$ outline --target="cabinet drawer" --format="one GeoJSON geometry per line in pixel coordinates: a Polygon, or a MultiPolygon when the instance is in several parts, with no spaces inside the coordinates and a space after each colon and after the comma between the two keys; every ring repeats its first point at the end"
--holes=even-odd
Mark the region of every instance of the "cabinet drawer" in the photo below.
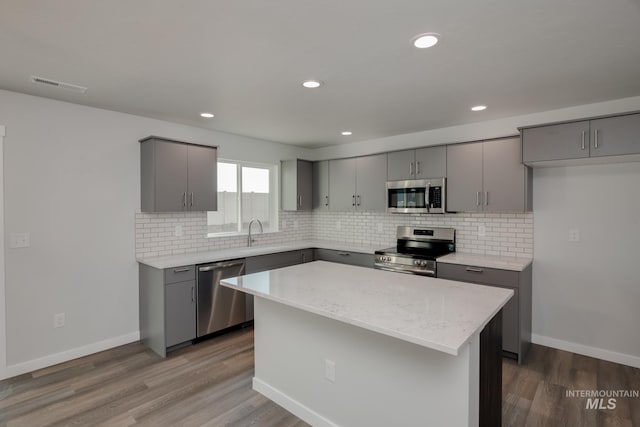
{"type": "Polygon", "coordinates": [[[169,284],[174,283],[191,280],[195,280],[195,265],[190,265],[188,266],[182,266],[170,268],[164,270],[164,280],[165,284],[169,284]]]}
{"type": "Polygon", "coordinates": [[[519,279],[519,272],[515,271],[497,269],[474,266],[459,265],[453,264],[437,263],[437,277],[443,279],[490,285],[495,285],[513,288],[518,287],[519,279]]]}
{"type": "Polygon", "coordinates": [[[315,260],[319,260],[353,265],[373,268],[374,262],[374,255],[355,252],[330,250],[328,249],[315,249],[315,253],[314,256],[315,260]]]}

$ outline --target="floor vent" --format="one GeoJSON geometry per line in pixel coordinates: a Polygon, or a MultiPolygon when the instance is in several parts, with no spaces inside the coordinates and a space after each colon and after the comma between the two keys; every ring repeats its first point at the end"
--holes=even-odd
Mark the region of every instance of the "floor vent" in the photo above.
{"type": "Polygon", "coordinates": [[[88,88],[81,86],[63,82],[53,80],[35,76],[31,76],[31,82],[33,83],[46,85],[76,92],[82,93],[86,92],[88,88]]]}

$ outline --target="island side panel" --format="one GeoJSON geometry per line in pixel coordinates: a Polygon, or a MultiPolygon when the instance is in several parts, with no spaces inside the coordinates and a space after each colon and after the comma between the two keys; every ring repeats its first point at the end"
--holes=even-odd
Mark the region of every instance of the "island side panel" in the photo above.
{"type": "Polygon", "coordinates": [[[457,357],[290,307],[258,297],[255,301],[255,367],[254,388],[266,396],[314,426],[365,426],[416,425],[478,426],[479,378],[479,336],[462,348],[457,357]],[[325,378],[325,360],[335,362],[335,383],[325,378]]]}

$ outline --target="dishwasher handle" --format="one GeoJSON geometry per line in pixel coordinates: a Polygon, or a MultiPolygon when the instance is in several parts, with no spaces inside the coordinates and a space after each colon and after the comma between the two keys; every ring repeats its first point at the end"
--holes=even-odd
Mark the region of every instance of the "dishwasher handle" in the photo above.
{"type": "Polygon", "coordinates": [[[205,266],[199,267],[198,271],[201,272],[206,272],[221,268],[225,268],[242,265],[246,261],[242,260],[237,260],[239,261],[223,262],[217,263],[205,266]]]}

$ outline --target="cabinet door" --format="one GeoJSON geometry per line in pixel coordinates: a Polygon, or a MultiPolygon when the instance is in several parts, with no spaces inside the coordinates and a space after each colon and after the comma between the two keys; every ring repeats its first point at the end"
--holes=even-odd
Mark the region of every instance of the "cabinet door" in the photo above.
{"type": "Polygon", "coordinates": [[[190,211],[217,211],[217,148],[191,145],[188,148],[188,206],[190,211]]]}
{"type": "Polygon", "coordinates": [[[513,296],[503,308],[503,345],[502,343],[503,350],[508,351],[515,354],[519,354],[519,331],[520,327],[519,320],[520,319],[519,312],[519,289],[508,287],[507,289],[511,289],[515,292],[513,296]]]}
{"type": "Polygon", "coordinates": [[[188,173],[187,165],[188,163],[188,145],[169,142],[156,141],[152,143],[155,145],[155,203],[154,212],[179,212],[187,209],[188,173]]]}
{"type": "Polygon", "coordinates": [[[365,267],[373,268],[374,262],[374,255],[361,253],[317,248],[314,251],[315,260],[319,260],[365,267]]]}
{"type": "Polygon", "coordinates": [[[313,194],[312,177],[313,173],[312,168],[312,162],[301,160],[297,160],[297,186],[298,206],[298,210],[312,210],[312,192],[313,194]]]}
{"type": "Polygon", "coordinates": [[[447,177],[446,162],[446,146],[438,146],[436,147],[429,147],[418,149],[416,150],[415,161],[415,176],[417,179],[438,178],[447,177]]]}
{"type": "Polygon", "coordinates": [[[315,260],[314,253],[314,249],[304,249],[300,251],[301,257],[301,263],[305,263],[314,261],[315,260]]]}
{"type": "Polygon", "coordinates": [[[447,150],[446,154],[447,160],[447,210],[455,212],[468,212],[478,211],[482,209],[481,193],[483,189],[482,183],[483,173],[483,143],[467,143],[447,146],[447,150]]]}
{"type": "Polygon", "coordinates": [[[590,125],[592,138],[591,143],[591,157],[632,154],[636,154],[640,153],[640,114],[634,114],[622,116],[592,120],[590,125]]]}
{"type": "Polygon", "coordinates": [[[186,281],[165,285],[165,327],[166,347],[170,347],[196,338],[196,313],[195,290],[195,281],[186,281]]]}
{"type": "Polygon", "coordinates": [[[329,209],[332,211],[350,211],[355,209],[356,183],[356,160],[352,158],[347,159],[329,160],[329,174],[330,204],[329,209]]]}
{"type": "Polygon", "coordinates": [[[387,180],[391,181],[415,179],[415,150],[406,150],[404,151],[389,152],[387,155],[387,180]]]}
{"type": "Polygon", "coordinates": [[[483,181],[484,193],[482,198],[485,212],[525,212],[525,185],[526,167],[521,162],[521,144],[519,138],[509,138],[496,140],[486,141],[483,147],[483,181]]]}
{"type": "Polygon", "coordinates": [[[582,121],[580,122],[569,123],[524,129],[522,133],[523,156],[521,160],[525,163],[543,161],[584,158],[589,157],[589,121],[582,121]]]}
{"type": "Polygon", "coordinates": [[[387,154],[380,154],[378,155],[360,157],[356,159],[356,204],[358,210],[386,212],[386,186],[387,154]]]}
{"type": "Polygon", "coordinates": [[[312,179],[313,191],[312,189],[313,197],[313,209],[320,210],[329,210],[329,162],[325,160],[326,161],[313,162],[313,174],[312,179]]]}

